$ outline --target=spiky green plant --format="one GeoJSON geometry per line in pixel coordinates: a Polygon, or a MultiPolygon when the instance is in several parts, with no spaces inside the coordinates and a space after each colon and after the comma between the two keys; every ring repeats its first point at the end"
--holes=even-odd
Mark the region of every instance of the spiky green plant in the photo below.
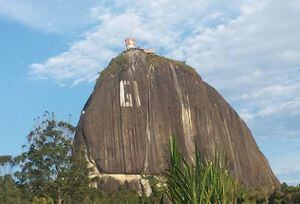
{"type": "Polygon", "coordinates": [[[237,183],[229,174],[226,169],[227,166],[224,158],[220,154],[216,153],[213,160],[201,159],[200,153],[197,148],[194,156],[194,164],[192,165],[184,158],[182,154],[178,151],[176,141],[172,136],[170,139],[170,167],[166,174],[165,192],[173,203],[184,203],[199,204],[197,203],[206,204],[229,204],[236,203],[237,199],[237,183]]]}

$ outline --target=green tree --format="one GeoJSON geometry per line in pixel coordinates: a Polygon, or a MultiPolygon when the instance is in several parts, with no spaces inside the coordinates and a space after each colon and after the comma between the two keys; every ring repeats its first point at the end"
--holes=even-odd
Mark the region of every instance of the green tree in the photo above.
{"type": "Polygon", "coordinates": [[[34,197],[32,203],[33,204],[54,204],[54,202],[52,198],[48,197],[49,198],[39,197],[34,197]]]}
{"type": "Polygon", "coordinates": [[[21,193],[20,191],[15,184],[15,183],[11,175],[8,174],[3,177],[0,177],[0,204],[19,204],[24,203],[26,202],[21,202],[21,193]]]}
{"type": "Polygon", "coordinates": [[[284,182],[281,186],[281,190],[283,195],[281,199],[281,203],[291,203],[300,204],[300,185],[296,186],[290,186],[285,183],[284,182]]]}
{"type": "Polygon", "coordinates": [[[90,186],[91,182],[90,178],[87,176],[91,170],[86,167],[88,166],[84,151],[78,150],[73,152],[73,156],[71,158],[71,165],[69,171],[67,171],[65,190],[66,194],[65,195],[69,203],[87,203],[92,202],[94,198],[98,196],[100,192],[90,186]]]}
{"type": "Polygon", "coordinates": [[[75,129],[70,123],[63,121],[57,121],[54,116],[46,112],[42,121],[29,133],[27,150],[15,158],[15,161],[20,165],[20,170],[15,173],[18,184],[28,197],[28,194],[31,198],[36,197],[36,199],[51,198],[57,203],[70,200],[70,195],[75,196],[77,192],[82,196],[86,196],[89,188],[88,172],[86,162],[83,156],[77,157],[80,159],[73,159],[76,157],[72,157],[72,152],[73,144],[72,139],[75,129]]]}

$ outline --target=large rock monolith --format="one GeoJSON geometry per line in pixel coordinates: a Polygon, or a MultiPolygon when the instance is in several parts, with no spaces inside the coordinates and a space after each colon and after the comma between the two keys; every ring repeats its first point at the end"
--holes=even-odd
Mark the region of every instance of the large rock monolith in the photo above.
{"type": "Polygon", "coordinates": [[[175,136],[179,144],[179,148],[188,160],[192,161],[195,150],[195,142],[201,153],[209,157],[213,155],[216,149],[222,150],[229,163],[229,170],[233,176],[246,186],[256,188],[271,189],[278,186],[279,182],[273,173],[266,159],[258,147],[249,129],[241,118],[215,89],[203,81],[194,69],[184,63],[148,53],[141,49],[128,49],[112,60],[107,68],[103,70],[95,86],[94,90],[83,109],[76,133],[75,140],[76,146],[85,148],[89,159],[98,174],[113,178],[124,184],[136,179],[140,179],[139,174],[153,175],[160,174],[168,168],[169,150],[169,135],[175,136]]]}

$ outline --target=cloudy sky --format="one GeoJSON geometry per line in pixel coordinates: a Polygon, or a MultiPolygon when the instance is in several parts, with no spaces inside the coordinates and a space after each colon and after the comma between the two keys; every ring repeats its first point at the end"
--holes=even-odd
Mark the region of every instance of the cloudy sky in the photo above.
{"type": "Polygon", "coordinates": [[[300,0],[164,0],[145,0],[141,1],[125,0],[8,0],[0,0],[0,107],[0,125],[1,133],[0,154],[18,154],[21,150],[21,145],[25,143],[25,137],[34,124],[33,119],[47,110],[56,112],[58,118],[67,119],[70,113],[72,122],[76,125],[80,111],[92,90],[99,71],[106,67],[110,60],[124,49],[123,41],[126,36],[136,37],[139,46],[155,48],[158,54],[184,61],[195,68],[203,79],[215,87],[238,112],[250,127],[259,146],[268,159],[275,173],[281,181],[292,183],[300,183],[300,10],[300,0]]]}

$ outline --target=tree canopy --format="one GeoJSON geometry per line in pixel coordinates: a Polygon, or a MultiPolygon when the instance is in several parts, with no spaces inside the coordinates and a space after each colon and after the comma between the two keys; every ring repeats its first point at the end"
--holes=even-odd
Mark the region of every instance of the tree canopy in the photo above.
{"type": "Polygon", "coordinates": [[[70,123],[63,121],[57,121],[53,115],[45,114],[45,118],[27,135],[28,141],[27,150],[15,158],[15,162],[19,165],[20,169],[14,174],[17,179],[17,184],[29,193],[31,197],[52,198],[58,203],[61,203],[65,200],[69,200],[71,194],[76,195],[79,199],[85,196],[89,189],[88,171],[86,162],[84,158],[84,153],[80,154],[76,154],[76,158],[72,156],[73,146],[73,137],[75,129],[70,123]]]}

